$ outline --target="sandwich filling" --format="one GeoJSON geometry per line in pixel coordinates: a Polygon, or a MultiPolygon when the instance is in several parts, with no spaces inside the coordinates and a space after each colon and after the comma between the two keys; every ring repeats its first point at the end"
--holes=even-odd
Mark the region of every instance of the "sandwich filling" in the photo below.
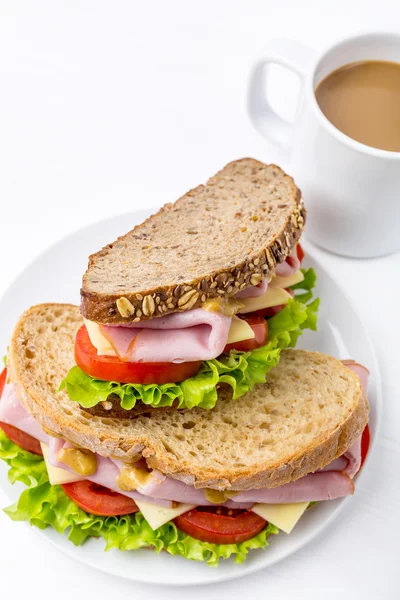
{"type": "Polygon", "coordinates": [[[205,302],[202,308],[179,312],[144,321],[132,322],[124,326],[101,325],[86,320],[77,335],[75,345],[76,366],[71,369],[59,388],[66,389],[69,397],[88,410],[100,405],[102,411],[112,410],[114,400],[126,411],[132,410],[138,402],[150,407],[213,408],[217,400],[217,388],[222,384],[231,386],[233,399],[237,399],[251,390],[255,384],[263,382],[268,371],[278,363],[281,349],[295,346],[299,336],[305,328],[316,329],[319,300],[312,297],[316,279],[313,269],[300,269],[304,254],[299,244],[278,268],[272,281],[262,280],[255,285],[239,292],[232,298],[224,298],[205,302]]]}
{"type": "MultiPolygon", "coordinates": [[[[61,532],[68,528],[70,540],[79,545],[88,537],[101,535],[105,538],[108,548],[135,549],[149,545],[196,560],[207,560],[209,564],[216,565],[219,559],[235,554],[237,562],[244,560],[249,549],[268,546],[267,538],[281,530],[289,534],[311,503],[343,497],[354,493],[354,478],[361,467],[368,449],[368,427],[345,453],[323,468],[282,486],[241,491],[201,489],[166,476],[158,471],[149,469],[142,457],[130,464],[114,459],[106,458],[74,445],[67,441],[49,436],[34,418],[20,404],[11,383],[6,383],[6,369],[0,379],[0,456],[10,465],[9,478],[12,482],[19,480],[28,485],[17,503],[5,510],[14,520],[26,520],[41,528],[51,525],[61,532]]],[[[350,360],[343,363],[358,375],[366,394],[368,370],[350,360]]]]}

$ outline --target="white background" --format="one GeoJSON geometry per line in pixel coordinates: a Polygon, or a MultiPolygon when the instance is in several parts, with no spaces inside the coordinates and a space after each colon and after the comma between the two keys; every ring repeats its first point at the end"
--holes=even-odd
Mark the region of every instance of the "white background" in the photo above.
{"type": "MultiPolygon", "coordinates": [[[[400,29],[400,7],[395,0],[275,1],[151,1],[0,1],[0,258],[1,264],[0,295],[27,262],[56,240],[79,227],[114,214],[170,202],[235,158],[247,156],[286,165],[283,158],[253,130],[246,114],[246,85],[249,68],[268,40],[278,36],[292,37],[319,49],[342,35],[366,29],[400,29]]],[[[234,582],[198,589],[163,589],[134,584],[97,573],[57,553],[24,524],[13,524],[0,512],[0,566],[3,596],[9,586],[17,597],[41,598],[52,595],[62,599],[95,597],[172,598],[229,597],[333,599],[394,599],[400,596],[398,584],[400,529],[400,401],[398,387],[400,323],[398,305],[400,255],[365,261],[340,258],[318,251],[317,256],[344,286],[353,299],[376,345],[383,373],[385,410],[383,429],[362,490],[334,528],[304,550],[269,570],[234,582]]],[[[275,94],[286,116],[293,113],[295,101],[286,77],[276,73],[275,83],[283,83],[283,92],[275,94]]],[[[0,506],[8,501],[0,491],[0,506]]]]}

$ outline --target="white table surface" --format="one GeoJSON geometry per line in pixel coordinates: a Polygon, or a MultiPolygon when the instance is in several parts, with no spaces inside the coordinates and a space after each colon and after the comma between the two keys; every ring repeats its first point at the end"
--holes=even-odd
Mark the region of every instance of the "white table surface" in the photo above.
{"type": "MultiPolygon", "coordinates": [[[[177,0],[145,2],[128,1],[0,1],[0,16],[0,295],[28,261],[62,236],[97,219],[170,201],[205,179],[230,160],[247,155],[286,166],[285,158],[260,138],[249,123],[245,108],[247,75],[250,65],[268,39],[280,36],[293,37],[318,48],[340,36],[363,29],[400,27],[400,6],[395,0],[273,1],[263,0],[182,2],[177,0]]],[[[385,410],[381,434],[366,477],[350,507],[330,531],[302,551],[268,570],[234,582],[188,590],[136,585],[91,570],[61,555],[23,524],[14,524],[0,512],[0,566],[3,597],[9,587],[15,597],[43,598],[51,594],[59,600],[78,598],[174,598],[229,597],[332,599],[394,599],[400,597],[398,582],[400,531],[400,404],[398,389],[400,322],[398,306],[400,254],[373,260],[346,260],[316,249],[316,255],[340,281],[354,301],[376,345],[383,375],[385,410]]],[[[286,94],[288,83],[279,74],[284,88],[276,97],[288,116],[295,106],[286,94]]],[[[8,503],[5,494],[0,491],[0,506],[8,503]]]]}

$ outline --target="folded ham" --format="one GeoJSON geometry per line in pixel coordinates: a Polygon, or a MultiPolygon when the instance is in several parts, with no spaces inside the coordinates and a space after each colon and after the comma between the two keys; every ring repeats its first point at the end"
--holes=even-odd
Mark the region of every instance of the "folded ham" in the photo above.
{"type": "Polygon", "coordinates": [[[365,395],[367,392],[368,382],[369,370],[362,365],[351,359],[346,359],[341,361],[343,365],[353,371],[359,378],[363,387],[365,395]]]}
{"type": "MultiPolygon", "coordinates": [[[[348,495],[354,493],[354,486],[352,478],[358,470],[361,459],[361,444],[357,441],[344,455],[334,461],[323,470],[306,476],[294,482],[275,488],[261,488],[238,493],[222,505],[232,508],[249,508],[255,503],[286,503],[327,500],[348,495]]],[[[153,470],[149,479],[134,492],[125,492],[120,490],[116,484],[116,479],[123,463],[115,459],[108,459],[98,456],[98,472],[87,479],[135,499],[163,504],[166,500],[206,506],[213,504],[205,498],[203,489],[197,489],[180,481],[167,477],[157,470],[153,470]]],[[[56,455],[60,448],[71,446],[68,442],[50,438],[50,450],[49,457],[50,463],[57,467],[72,471],[65,465],[57,461],[56,455]]]]}
{"type": "Polygon", "coordinates": [[[266,293],[268,287],[268,283],[267,279],[263,279],[257,286],[252,286],[241,291],[235,294],[235,298],[246,298],[257,297],[261,296],[266,293]]]}
{"type": "Polygon", "coordinates": [[[0,405],[0,421],[13,426],[28,434],[42,442],[48,443],[49,436],[43,431],[39,423],[34,419],[32,415],[25,410],[21,405],[19,401],[12,385],[6,382],[1,398],[0,405]]]}
{"type": "MultiPolygon", "coordinates": [[[[297,248],[295,247],[285,261],[277,266],[275,272],[276,275],[282,277],[287,277],[292,275],[297,272],[301,264],[297,256],[297,248]]],[[[268,285],[267,279],[263,279],[257,286],[253,286],[239,292],[234,296],[237,298],[249,298],[262,296],[267,291],[268,285]]]]}
{"type": "Polygon", "coordinates": [[[282,277],[288,277],[292,275],[297,272],[300,267],[300,261],[297,256],[297,249],[298,248],[294,247],[291,252],[283,263],[281,263],[276,267],[275,272],[276,275],[282,277]]]}
{"type": "Polygon", "coordinates": [[[251,501],[255,503],[281,504],[329,500],[353,494],[354,492],[354,484],[351,478],[345,472],[330,471],[324,472],[312,473],[302,478],[282,486],[267,489],[249,490],[241,493],[233,498],[235,501],[242,502],[251,501]]]}
{"type": "Polygon", "coordinates": [[[223,351],[228,339],[229,330],[231,325],[231,318],[217,312],[207,311],[200,308],[180,313],[174,313],[156,319],[135,323],[131,323],[127,326],[118,326],[100,325],[100,331],[110,343],[120,359],[129,362],[167,362],[178,363],[202,360],[210,360],[220,355],[223,351]]]}

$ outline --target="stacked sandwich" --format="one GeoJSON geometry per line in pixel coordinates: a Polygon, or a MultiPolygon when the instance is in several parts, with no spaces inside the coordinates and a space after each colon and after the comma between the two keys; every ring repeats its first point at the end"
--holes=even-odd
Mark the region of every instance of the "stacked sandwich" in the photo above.
{"type": "Polygon", "coordinates": [[[292,349],[304,328],[316,328],[318,300],[313,299],[314,270],[301,268],[303,252],[298,242],[306,219],[303,203],[293,180],[276,167],[248,159],[231,163],[203,186],[199,186],[93,256],[83,280],[80,306],[45,304],[28,309],[17,324],[10,343],[7,364],[0,381],[0,456],[10,465],[9,478],[29,485],[16,504],[6,510],[13,520],[26,520],[41,528],[51,525],[78,545],[89,537],[105,537],[107,548],[130,550],[148,546],[214,565],[233,554],[240,563],[250,549],[267,547],[270,534],[289,533],[308,507],[314,503],[353,494],[355,478],[366,452],[368,411],[365,369],[349,360],[346,364],[321,354],[292,349]]]}

